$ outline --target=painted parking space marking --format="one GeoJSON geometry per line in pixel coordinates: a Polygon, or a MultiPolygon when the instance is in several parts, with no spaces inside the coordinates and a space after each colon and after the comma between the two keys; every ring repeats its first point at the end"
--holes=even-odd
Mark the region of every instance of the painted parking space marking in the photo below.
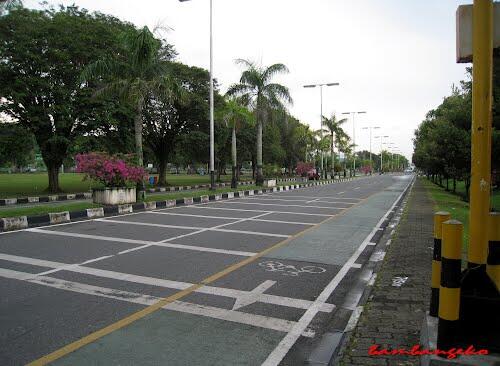
{"type": "Polygon", "coordinates": [[[203,209],[224,210],[240,211],[255,212],[263,212],[268,214],[277,213],[292,214],[303,215],[307,216],[309,215],[314,216],[329,217],[333,217],[337,215],[333,214],[329,214],[307,213],[302,212],[284,211],[280,211],[274,210],[270,211],[262,210],[250,209],[246,209],[226,208],[227,207],[222,208],[218,207],[198,206],[198,208],[204,207],[203,208],[203,209]]]}
{"type": "MultiPolygon", "coordinates": [[[[126,253],[138,250],[152,246],[157,246],[169,248],[173,248],[205,252],[209,252],[242,256],[251,256],[256,253],[219,249],[215,248],[201,247],[192,245],[188,245],[169,243],[164,241],[160,242],[153,242],[141,240],[129,239],[110,237],[106,237],[94,235],[65,232],[61,232],[36,228],[26,229],[31,232],[70,237],[83,238],[104,241],[135,244],[140,244],[142,246],[121,252],[126,253]]],[[[175,239],[171,238],[166,240],[169,241],[175,239]]]]}
{"type": "MultiPolygon", "coordinates": [[[[259,232],[239,230],[223,229],[199,227],[189,227],[179,226],[164,224],[157,224],[145,222],[138,222],[124,221],[104,219],[98,219],[95,221],[109,222],[127,225],[149,226],[171,228],[189,229],[200,230],[212,231],[223,232],[240,233],[242,234],[257,235],[288,238],[290,236],[288,235],[259,232]]],[[[232,222],[228,224],[233,224],[237,222],[232,222]]],[[[173,240],[169,238],[168,241],[173,240]]]]}
{"type": "MultiPolygon", "coordinates": [[[[194,285],[193,283],[137,275],[107,270],[75,264],[71,264],[47,261],[24,257],[0,254],[0,259],[15,262],[41,266],[50,267],[76,273],[140,284],[157,286],[177,290],[184,290],[194,285]]],[[[241,303],[250,296],[257,302],[290,307],[306,310],[312,303],[312,301],[301,299],[262,293],[265,291],[249,291],[213,286],[203,286],[194,291],[200,293],[225,297],[234,298],[236,303],[241,303]]],[[[334,310],[334,305],[326,303],[319,311],[326,312],[330,312],[334,310]]],[[[42,276],[44,272],[32,275],[25,278],[34,278],[38,276],[42,276]]],[[[276,281],[269,281],[274,283],[276,281]]]]}
{"type": "Polygon", "coordinates": [[[222,203],[224,204],[232,204],[251,205],[272,206],[284,207],[288,207],[309,208],[328,209],[337,210],[341,210],[346,208],[348,207],[329,207],[323,206],[305,205],[287,204],[289,205],[283,204],[266,203],[252,202],[242,202],[238,201],[230,201],[222,203]]]}
{"type": "MultiPolygon", "coordinates": [[[[44,276],[30,277],[30,273],[14,271],[0,268],[0,277],[25,281],[32,283],[57,289],[85,294],[94,296],[103,297],[149,306],[161,300],[161,298],[127,291],[113,289],[71,281],[62,280],[57,278],[44,276]]],[[[175,301],[164,306],[163,309],[177,311],[229,321],[264,328],[287,332],[291,330],[295,324],[295,322],[287,320],[231,310],[179,301],[175,301]]],[[[314,337],[314,331],[310,330],[305,330],[302,335],[306,337],[314,337]]]]}
{"type": "MultiPolygon", "coordinates": [[[[156,214],[176,216],[184,216],[193,217],[206,218],[225,219],[238,220],[233,217],[224,217],[205,215],[186,214],[170,213],[153,211],[149,213],[156,214]]],[[[288,221],[280,220],[264,219],[252,218],[248,218],[247,221],[264,222],[279,223],[297,225],[312,225],[315,223],[308,222],[288,221]]]]}

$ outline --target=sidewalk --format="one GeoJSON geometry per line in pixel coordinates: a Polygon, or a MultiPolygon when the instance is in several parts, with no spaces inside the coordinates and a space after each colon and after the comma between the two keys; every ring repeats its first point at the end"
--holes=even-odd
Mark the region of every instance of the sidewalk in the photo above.
{"type": "Polygon", "coordinates": [[[433,221],[433,203],[428,196],[423,184],[417,179],[411,191],[405,212],[388,248],[384,263],[378,272],[377,279],[368,301],[365,305],[359,321],[356,327],[348,340],[339,364],[352,366],[361,365],[419,365],[419,357],[403,356],[368,356],[368,350],[371,345],[378,344],[380,348],[397,349],[402,348],[409,349],[414,345],[419,344],[420,331],[424,315],[429,305],[432,250],[433,241],[432,237],[433,221]],[[403,279],[394,281],[397,276],[403,279]]]}

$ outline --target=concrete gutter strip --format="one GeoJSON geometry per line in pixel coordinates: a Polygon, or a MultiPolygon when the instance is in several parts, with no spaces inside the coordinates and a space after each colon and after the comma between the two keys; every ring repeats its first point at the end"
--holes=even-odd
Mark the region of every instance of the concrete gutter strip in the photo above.
{"type": "MultiPolygon", "coordinates": [[[[137,203],[86,209],[86,210],[70,212],[66,211],[34,216],[24,216],[4,218],[0,218],[0,232],[5,231],[21,230],[31,227],[36,227],[82,220],[108,216],[112,216],[147,210],[152,210],[160,208],[169,208],[177,206],[190,205],[197,203],[207,203],[210,201],[217,201],[225,199],[232,199],[236,197],[242,197],[267,193],[308,187],[343,182],[352,180],[354,178],[343,178],[340,179],[309,183],[296,184],[292,186],[282,186],[253,190],[230,192],[219,194],[168,200],[164,201],[142,202],[137,203]]],[[[5,201],[17,202],[17,198],[0,200],[0,206],[6,206],[5,201]]],[[[65,200],[70,200],[78,198],[79,194],[65,195],[65,200]]],[[[51,201],[63,196],[48,196],[46,197],[40,197],[40,202],[43,198],[51,201]]],[[[248,185],[254,182],[246,182],[242,185],[248,185]]]]}

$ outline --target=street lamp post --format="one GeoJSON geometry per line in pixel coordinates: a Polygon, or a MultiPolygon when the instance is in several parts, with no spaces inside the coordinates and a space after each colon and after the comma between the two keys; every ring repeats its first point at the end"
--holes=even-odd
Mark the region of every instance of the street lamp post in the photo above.
{"type": "Polygon", "coordinates": [[[351,111],[349,112],[344,112],[342,113],[343,115],[350,114],[352,115],[353,125],[353,159],[354,157],[353,164],[353,171],[354,177],[356,174],[356,157],[355,153],[356,153],[355,134],[355,117],[354,119],[355,114],[365,114],[368,112],[364,111],[351,111]]]}
{"type": "MultiPolygon", "coordinates": [[[[209,93],[210,107],[210,167],[210,190],[215,190],[215,172],[214,163],[215,159],[214,138],[214,101],[213,78],[213,7],[212,0],[210,0],[210,64],[210,89],[209,93]]],[[[191,1],[189,0],[178,0],[181,2],[191,1]]]]}
{"type": "Polygon", "coordinates": [[[375,138],[380,138],[380,160],[381,158],[380,170],[381,174],[383,171],[383,140],[384,138],[388,138],[390,136],[384,135],[385,136],[379,135],[381,136],[375,136],[375,138]]]}
{"type": "MultiPolygon", "coordinates": [[[[322,141],[323,137],[323,124],[322,103],[322,92],[323,86],[338,86],[339,84],[338,82],[334,82],[332,83],[328,83],[314,84],[304,85],[304,88],[312,88],[319,87],[320,89],[320,138],[322,141]]],[[[323,166],[324,154],[323,149],[321,149],[321,160],[320,167],[321,165],[320,177],[323,177],[324,170],[323,166]]]]}
{"type": "Polygon", "coordinates": [[[370,176],[372,173],[372,130],[375,129],[380,129],[380,127],[376,126],[371,126],[367,127],[363,127],[363,129],[368,129],[369,131],[369,137],[370,157],[370,176]]]}

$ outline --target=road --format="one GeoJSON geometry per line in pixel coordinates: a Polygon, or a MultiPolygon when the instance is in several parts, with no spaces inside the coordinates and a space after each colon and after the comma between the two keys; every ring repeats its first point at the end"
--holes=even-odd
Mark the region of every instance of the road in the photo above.
{"type": "Polygon", "coordinates": [[[369,240],[410,182],[411,177],[383,175],[357,179],[353,181],[182,207],[172,208],[0,234],[0,365],[20,365],[39,360],[34,364],[76,365],[301,365],[321,343],[339,317],[349,319],[353,309],[346,315],[342,305],[374,248],[369,240]]]}

